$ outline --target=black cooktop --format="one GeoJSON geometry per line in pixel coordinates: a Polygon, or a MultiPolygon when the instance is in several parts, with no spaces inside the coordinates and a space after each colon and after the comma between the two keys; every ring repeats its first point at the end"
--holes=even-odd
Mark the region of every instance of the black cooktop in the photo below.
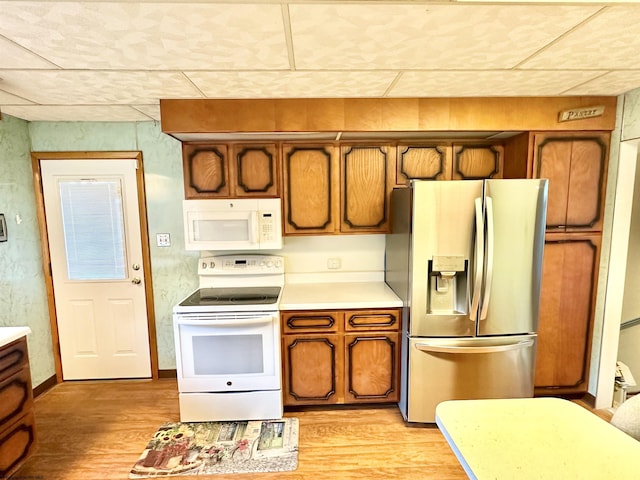
{"type": "Polygon", "coordinates": [[[281,287],[239,287],[237,288],[202,288],[196,291],[182,302],[181,301],[180,306],[204,306],[208,305],[212,306],[237,305],[260,305],[276,303],[280,292],[281,287]]]}

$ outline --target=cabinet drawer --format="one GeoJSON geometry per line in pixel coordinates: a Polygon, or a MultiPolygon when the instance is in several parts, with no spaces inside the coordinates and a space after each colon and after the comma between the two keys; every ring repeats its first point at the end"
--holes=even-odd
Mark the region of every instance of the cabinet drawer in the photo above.
{"type": "Polygon", "coordinates": [[[281,312],[282,320],[282,332],[286,333],[336,332],[340,331],[344,315],[342,312],[330,311],[323,312],[319,311],[307,312],[301,311],[299,312],[281,312]]]}
{"type": "Polygon", "coordinates": [[[34,450],[36,438],[35,431],[35,421],[32,413],[21,418],[6,429],[0,432],[0,478],[8,478],[16,471],[34,450]]]}
{"type": "Polygon", "coordinates": [[[0,425],[7,425],[14,419],[19,417],[32,408],[33,398],[29,368],[27,366],[14,375],[0,382],[0,425]]]}
{"type": "Polygon", "coordinates": [[[400,329],[401,309],[390,309],[392,310],[350,311],[345,311],[345,331],[351,331],[384,330],[397,331],[400,329]]]}
{"type": "Polygon", "coordinates": [[[28,357],[27,344],[26,340],[22,338],[0,349],[0,381],[11,376],[28,364],[28,357]]]}

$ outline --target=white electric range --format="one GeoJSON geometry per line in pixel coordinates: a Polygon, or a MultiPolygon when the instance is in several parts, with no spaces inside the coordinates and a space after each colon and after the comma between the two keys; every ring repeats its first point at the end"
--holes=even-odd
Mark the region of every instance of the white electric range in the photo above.
{"type": "Polygon", "coordinates": [[[279,303],[284,283],[284,258],[272,255],[238,254],[201,257],[198,268],[199,288],[173,308],[173,318],[181,421],[210,421],[280,419],[283,413],[281,373],[279,303]]]}

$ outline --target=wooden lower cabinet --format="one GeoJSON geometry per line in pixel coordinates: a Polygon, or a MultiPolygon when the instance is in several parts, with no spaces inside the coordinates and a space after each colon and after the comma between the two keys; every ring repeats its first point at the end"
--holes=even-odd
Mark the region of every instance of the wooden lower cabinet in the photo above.
{"type": "Polygon", "coordinates": [[[284,405],[310,405],[397,402],[399,398],[400,321],[401,309],[362,310],[281,311],[283,337],[282,342],[284,405]]]}
{"type": "Polygon", "coordinates": [[[387,401],[399,401],[399,394],[397,382],[397,351],[400,346],[400,339],[398,331],[369,334],[345,334],[345,403],[357,403],[387,401]]]}
{"type": "Polygon", "coordinates": [[[588,388],[590,357],[601,239],[599,234],[547,234],[544,257],[535,379],[536,394],[585,394],[588,388]]]}
{"type": "Polygon", "coordinates": [[[33,398],[26,339],[22,338],[0,348],[0,478],[7,478],[17,471],[22,464],[33,451],[35,447],[35,426],[33,412],[33,398]]]}

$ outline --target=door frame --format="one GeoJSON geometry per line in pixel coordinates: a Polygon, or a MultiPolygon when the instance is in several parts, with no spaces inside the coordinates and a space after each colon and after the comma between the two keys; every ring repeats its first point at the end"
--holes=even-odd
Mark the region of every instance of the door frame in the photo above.
{"type": "Polygon", "coordinates": [[[55,369],[56,383],[61,383],[63,380],[57,317],[55,305],[54,288],[48,239],[40,161],[54,160],[137,160],[136,176],[140,224],[145,293],[149,342],[149,350],[152,379],[157,379],[159,374],[154,304],[152,282],[150,253],[148,229],[142,151],[108,151],[104,152],[94,151],[74,152],[31,152],[34,187],[36,202],[36,212],[38,221],[43,262],[43,266],[51,331],[55,369]]]}

